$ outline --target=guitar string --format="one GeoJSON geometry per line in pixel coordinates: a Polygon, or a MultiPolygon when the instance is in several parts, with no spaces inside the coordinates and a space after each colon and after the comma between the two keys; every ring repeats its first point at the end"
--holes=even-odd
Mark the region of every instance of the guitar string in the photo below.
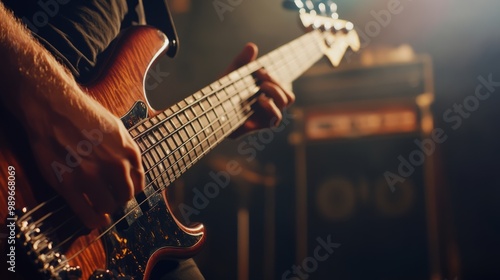
{"type": "MultiPolygon", "coordinates": [[[[154,195],[158,194],[163,189],[155,190],[155,191],[140,203],[134,206],[132,210],[117,220],[92,241],[88,243],[85,247],[80,250],[66,260],[66,263],[76,257],[83,252],[92,244],[103,237],[108,232],[115,226],[124,219],[130,214],[137,208],[141,205],[146,202],[154,195]]],[[[211,144],[213,145],[209,145],[209,149],[205,151],[199,156],[195,159],[197,160],[203,156],[211,150],[215,144],[211,144]]],[[[238,127],[245,122],[244,121],[254,113],[253,111],[250,111],[245,118],[239,121],[240,124],[236,127],[238,127]]],[[[182,174],[189,166],[185,166],[178,174],[182,174]]],[[[231,131],[223,134],[223,139],[233,131],[231,131]]],[[[223,126],[219,127],[217,130],[223,129],[225,125],[230,124],[231,123],[227,123],[223,126]]],[[[217,131],[213,131],[210,135],[214,135],[217,131]]],[[[62,269],[62,267],[60,266],[55,269],[62,269]]],[[[161,177],[158,177],[153,180],[157,180],[161,177]]],[[[253,83],[252,87],[256,86],[253,83]]],[[[200,141],[197,146],[201,144],[200,141]]],[[[153,184],[151,182],[148,186],[153,184]]],[[[235,109],[231,111],[236,111],[235,109]]],[[[254,101],[257,99],[253,99],[254,101]]],[[[219,139],[215,140],[219,141],[219,139]]],[[[170,182],[174,182],[169,180],[170,182]]]]}
{"type": "MultiPolygon", "coordinates": [[[[231,123],[226,123],[224,124],[219,128],[223,128],[227,125],[231,123]]],[[[228,101],[228,100],[233,97],[231,97],[229,98],[222,102],[224,102],[228,101]]],[[[182,169],[185,169],[190,166],[188,165],[189,166],[186,166],[182,169]]],[[[128,214],[123,217],[122,218],[122,219],[126,216],[132,212],[129,212],[128,214]]],[[[244,78],[240,78],[239,80],[246,78],[247,77],[242,77],[244,78]]],[[[221,102],[216,106],[218,106],[223,103],[221,102]]],[[[174,181],[169,180],[169,183],[171,183],[174,181]]],[[[153,179],[156,181],[158,178],[153,179]]],[[[213,148],[209,146],[209,149],[213,148]]],[[[155,167],[153,167],[149,170],[151,170],[155,167]]],[[[211,93],[212,95],[215,91],[211,93]]],[[[236,83],[234,82],[230,84],[236,83]]],[[[248,115],[251,115],[252,111],[251,113],[248,115]]],[[[212,133],[212,134],[216,134],[214,133],[216,132],[212,133]]],[[[149,199],[144,200],[146,201],[149,199]]],[[[252,84],[255,85],[255,84],[256,83],[252,84]]],[[[247,87],[246,91],[248,89],[247,87]]],[[[225,113],[226,115],[228,114],[226,113],[225,113]]],[[[204,155],[204,153],[201,154],[204,155]]],[[[61,245],[60,243],[59,247],[61,245]]],[[[154,128],[153,126],[152,129],[154,128]]],[[[144,201],[141,203],[142,204],[144,201]]],[[[36,209],[31,209],[34,210],[36,209]]],[[[282,63],[281,65],[283,65],[282,63]]],[[[188,105],[187,107],[189,107],[188,105]]],[[[179,113],[178,111],[177,113],[179,113]]],[[[177,115],[176,113],[175,115],[177,115]]],[[[197,148],[196,146],[195,148],[197,148]]],[[[194,150],[193,148],[192,150],[194,150]]],[[[224,136],[224,133],[223,134],[224,136]]],[[[175,179],[174,180],[175,182],[175,179]]],[[[42,220],[43,222],[43,219],[42,220]]]]}
{"type": "MultiPolygon", "coordinates": [[[[131,211],[127,212],[124,216],[120,217],[120,219],[116,220],[114,224],[109,227],[106,231],[108,231],[125,218],[129,215],[138,207],[143,203],[148,201],[152,196],[157,194],[161,190],[157,190],[146,198],[144,201],[135,205],[131,211]]],[[[80,229],[68,238],[58,244],[53,250],[62,247],[65,243],[69,241],[74,237],[81,231],[86,229],[85,227],[78,228],[80,229]]],[[[240,112],[236,110],[232,110],[224,114],[228,116],[233,113],[235,116],[240,114],[240,112]]],[[[224,127],[231,123],[227,123],[212,132],[211,136],[219,132],[218,129],[224,129],[224,127]]],[[[183,170],[178,171],[176,175],[177,177],[183,174],[183,172],[190,166],[186,166],[183,170]]],[[[211,150],[211,147],[197,158],[199,159],[211,150]]],[[[247,115],[244,115],[243,121],[250,116],[253,112],[250,111],[247,115]]],[[[245,105],[248,107],[254,103],[245,105]]],[[[73,216],[68,219],[72,219],[76,216],[73,216]]],[[[88,244],[88,245],[92,244],[95,240],[88,244]]],[[[221,137],[220,141],[224,140],[221,137]]],[[[176,181],[173,179],[171,182],[176,181]]],[[[212,144],[212,147],[216,145],[212,144]]],[[[55,215],[55,212],[51,213],[55,215]]],[[[227,134],[229,133],[224,133],[227,134]]],[[[193,147],[196,148],[198,147],[193,147]]]]}
{"type": "MultiPolygon", "coordinates": [[[[206,140],[201,141],[191,149],[187,152],[191,152],[196,149],[201,145],[208,141],[209,138],[217,134],[221,130],[225,129],[226,125],[231,125],[231,121],[223,124],[218,128],[214,130],[210,128],[203,129],[196,134],[197,135],[202,133],[206,134],[206,131],[211,130],[213,131],[210,136],[208,136],[206,140]]],[[[49,216],[58,212],[58,211],[68,207],[66,203],[61,209],[56,210],[45,216],[33,223],[34,225],[39,227],[42,222],[49,216]]],[[[225,111],[224,114],[230,120],[230,114],[237,116],[242,113],[244,114],[244,112],[240,111],[236,107],[229,111],[225,111]]],[[[169,183],[171,183],[183,173],[189,166],[189,164],[183,168],[179,168],[179,172],[174,170],[176,173],[173,179],[169,179],[169,183]]],[[[250,112],[251,108],[250,107],[255,101],[244,100],[242,103],[242,107],[247,108],[250,112]]],[[[59,243],[54,249],[59,248],[72,238],[69,238],[64,241],[59,243]]],[[[146,186],[146,188],[151,187],[156,180],[161,178],[158,176],[157,178],[153,179],[151,183],[146,186]]],[[[135,206],[132,210],[125,214],[122,218],[127,216],[132,213],[137,206],[135,206]]],[[[205,151],[197,158],[199,158],[209,151],[214,145],[213,143],[211,148],[209,144],[209,148],[205,153],[205,151]]],[[[157,193],[157,191],[146,198],[144,202],[148,201],[151,197],[157,193]]],[[[74,234],[70,237],[74,237],[78,232],[86,228],[82,227],[74,234]]],[[[209,124],[209,127],[219,121],[216,119],[209,124]]],[[[72,216],[64,222],[74,218],[76,216],[72,216]]],[[[172,171],[173,168],[169,168],[165,171],[172,171]]],[[[184,156],[177,161],[179,161],[183,159],[188,156],[184,156]]],[[[244,116],[243,120],[247,118],[250,115],[244,116]]],[[[231,97],[222,101],[229,101],[231,97]]],[[[221,141],[223,137],[216,140],[221,141]]],[[[251,87],[248,87],[244,90],[247,90],[251,87]]],[[[223,136],[228,133],[223,133],[223,136]]],[[[165,174],[163,172],[160,176],[165,174]]],[[[255,84],[251,85],[255,87],[255,84]]],[[[140,206],[142,203],[137,205],[140,206]]],[[[45,248],[41,248],[41,250],[45,248]]],[[[110,226],[113,227],[114,225],[110,226]]]]}
{"type": "MultiPolygon", "coordinates": [[[[70,261],[82,253],[95,242],[100,239],[112,229],[127,216],[133,212],[133,210],[124,215],[107,228],[99,235],[78,251],[72,256],[67,258],[65,261],[58,266],[53,269],[56,271],[58,271],[64,268],[65,265],[70,261]]],[[[152,196],[157,194],[162,190],[156,190],[156,191],[138,205],[134,206],[135,209],[147,201],[152,196]]],[[[253,111],[250,111],[250,112],[246,114],[246,118],[250,117],[253,113],[253,111]]],[[[244,123],[245,119],[241,120],[243,121],[240,121],[240,125],[244,123]]],[[[198,157],[200,158],[205,155],[204,154],[198,157]]],[[[226,135],[228,135],[227,132],[226,135]]],[[[207,152],[209,151],[208,149],[207,152]]]]}
{"type": "MultiPolygon", "coordinates": [[[[77,231],[72,235],[66,239],[53,249],[53,251],[57,250],[59,248],[65,244],[65,243],[70,241],[74,237],[78,235],[82,230],[86,230],[83,228],[79,228],[81,229],[77,231]]],[[[219,105],[230,100],[232,97],[231,95],[230,97],[223,101],[219,103],[219,105]]],[[[222,129],[230,123],[226,123],[220,126],[221,130],[222,129]]],[[[171,181],[169,177],[169,183],[175,181],[175,177],[173,181],[172,179],[171,181]]],[[[133,211],[134,210],[132,210],[123,217],[125,217],[133,211]]],[[[41,248],[37,251],[40,251],[46,248],[45,246],[44,248],[41,248]]],[[[151,196],[150,196],[144,201],[148,201],[151,196]]],[[[189,165],[188,165],[183,168],[185,169],[189,167],[189,165]]],[[[230,115],[226,112],[224,112],[225,115],[230,115]]],[[[163,182],[163,177],[160,177],[160,180],[161,178],[163,182]]],[[[194,150],[198,147],[195,147],[195,148],[191,150],[194,150]]],[[[254,82],[252,86],[256,85],[255,84],[254,82]]],[[[211,134],[216,134],[216,132],[215,132],[211,134]]],[[[153,179],[155,180],[159,178],[157,178],[153,179]]],[[[231,111],[235,111],[237,110],[233,110],[231,111]]],[[[176,174],[176,176],[178,175],[180,174],[176,174]]],[[[182,173],[183,171],[179,172],[182,173]]],[[[93,243],[92,241],[90,244],[93,243]]],[[[44,244],[47,245],[48,247],[48,244],[44,244]]],[[[244,105],[247,106],[249,105],[244,105]]],[[[212,122],[213,123],[216,121],[212,122]]]]}
{"type": "MultiPolygon", "coordinates": [[[[144,171],[149,174],[151,172],[169,158],[175,158],[175,153],[183,149],[185,150],[184,155],[169,165],[179,167],[181,162],[186,164],[186,158],[188,158],[190,153],[194,151],[196,154],[196,149],[188,149],[184,149],[188,142],[193,146],[193,140],[197,142],[204,142],[207,140],[200,140],[199,135],[207,133],[201,133],[205,131],[200,131],[191,136],[186,140],[182,139],[183,137],[179,136],[184,142],[173,149],[165,151],[162,145],[165,143],[166,139],[170,138],[175,134],[182,130],[186,131],[186,127],[192,126],[193,122],[198,121],[195,119],[201,117],[196,115],[196,118],[186,123],[178,128],[167,136],[164,136],[162,132],[163,139],[157,139],[153,132],[152,134],[155,139],[156,143],[150,140],[148,142],[152,143],[149,150],[143,152],[142,155],[148,157],[148,152],[151,157],[155,158],[155,155],[151,153],[155,151],[159,158],[154,164],[149,163],[150,167],[144,171]],[[162,151],[165,156],[161,156],[157,148],[159,147],[162,151]]],[[[216,119],[207,124],[208,127],[205,130],[207,131],[214,128],[213,124],[219,123],[219,126],[225,126],[228,121],[230,122],[230,119],[226,119],[223,121],[219,120],[226,117],[227,112],[224,108],[224,113],[216,119]]],[[[253,101],[248,101],[249,99],[242,101],[241,106],[243,110],[254,103],[250,104],[253,101]]],[[[220,102],[215,106],[221,106],[227,102],[228,102],[234,97],[230,97],[220,102]]],[[[172,167],[159,174],[164,175],[167,171],[171,171],[172,167]]],[[[145,137],[141,139],[144,143],[149,138],[145,137]]],[[[203,116],[207,116],[207,113],[204,113],[203,116]]]]}
{"type": "MultiPolygon", "coordinates": [[[[231,95],[230,97],[216,105],[217,106],[218,106],[223,103],[228,101],[232,98],[234,98],[231,95]]],[[[162,181],[164,181],[162,177],[159,177],[165,174],[161,174],[161,175],[154,179],[153,181],[155,181],[158,179],[162,179],[162,181]]],[[[60,243],[58,247],[62,246],[65,242],[70,240],[72,238],[70,237],[61,244],[60,243]]],[[[175,179],[173,180],[168,179],[169,183],[172,183],[177,178],[173,178],[175,179]]],[[[226,123],[222,125],[221,128],[223,128],[228,124],[230,124],[231,123],[226,123]]],[[[185,169],[190,166],[188,165],[183,168],[185,169]]],[[[253,87],[255,84],[255,79],[254,82],[252,85],[253,87]]],[[[152,167],[149,171],[153,169],[156,167],[152,167]]],[[[126,216],[132,212],[128,212],[126,216]]],[[[228,115],[226,111],[224,114],[227,115],[228,115]]],[[[194,150],[198,147],[195,147],[195,148],[191,150],[194,150]]],[[[180,160],[179,160],[175,163],[177,164],[180,160]]],[[[242,79],[246,78],[247,77],[243,77],[242,79]]],[[[77,234],[78,232],[73,235],[73,236],[77,234]]],[[[149,198],[149,196],[147,200],[146,198],[146,202],[149,198]]],[[[248,87],[245,89],[248,90],[248,87]]],[[[183,127],[179,128],[182,129],[183,127]]],[[[249,105],[244,105],[247,106],[249,105]]],[[[211,106],[214,107],[216,106],[211,106]]],[[[213,123],[216,121],[212,122],[213,123]]],[[[174,174],[177,175],[179,174],[174,174]]],[[[282,63],[281,65],[283,65],[282,63]]],[[[213,134],[215,134],[214,132],[213,134]]],[[[181,172],[183,172],[182,170],[181,172]]]]}
{"type": "MultiPolygon", "coordinates": [[[[132,138],[135,140],[148,132],[156,126],[162,124],[188,108],[195,105],[200,101],[214,94],[218,93],[222,89],[226,88],[238,81],[252,75],[254,72],[263,67],[265,68],[278,63],[274,61],[269,62],[267,66],[262,66],[262,61],[268,58],[272,55],[276,55],[281,53],[279,51],[286,47],[291,48],[295,47],[294,51],[298,51],[296,45],[300,43],[304,46],[304,40],[309,38],[307,36],[315,32],[310,32],[300,37],[293,41],[278,48],[274,51],[263,56],[257,60],[253,61],[246,65],[241,67],[233,72],[245,71],[247,72],[243,74],[237,73],[243,76],[238,78],[234,81],[231,81],[227,83],[219,85],[216,90],[211,88],[211,91],[199,99],[175,112],[166,117],[158,123],[149,128],[135,136],[132,138]]],[[[130,130],[135,128],[147,121],[149,119],[146,119],[140,122],[132,128],[130,130]]],[[[284,59],[284,61],[280,61],[280,65],[286,64],[290,59],[284,59]]],[[[230,76],[232,72],[217,81],[219,84],[222,79],[230,76]]],[[[295,55],[289,55],[291,59],[299,56],[296,52],[295,55]]],[[[305,48],[306,50],[312,47],[311,45],[306,45],[305,48]]],[[[202,93],[202,89],[196,93],[202,93]]],[[[207,86],[210,87],[211,85],[207,86]]]]}
{"type": "MultiPolygon", "coordinates": [[[[168,155],[161,157],[160,161],[153,164],[150,168],[145,171],[149,172],[163,163],[164,160],[169,157],[173,157],[173,154],[186,145],[183,144],[176,147],[173,151],[169,151],[168,155]]],[[[144,150],[142,155],[146,155],[146,153],[158,146],[162,149],[164,154],[167,154],[161,146],[162,142],[167,138],[161,134],[165,138],[160,140],[156,139],[156,143],[153,142],[151,145],[144,150]]],[[[190,120],[189,122],[185,124],[176,129],[172,132],[170,132],[170,136],[174,134],[190,125],[194,120],[190,120]]],[[[280,63],[280,68],[286,67],[289,64],[294,64],[289,60],[284,60],[288,63],[280,63]]],[[[214,106],[212,105],[210,110],[228,101],[233,97],[227,99],[220,102],[214,106]]],[[[179,162],[185,158],[182,158],[170,165],[178,165],[179,162]]],[[[191,141],[195,137],[191,137],[188,141],[184,141],[184,143],[191,141]]],[[[142,137],[143,142],[146,142],[147,137],[142,137]]],[[[152,130],[156,127],[152,127],[147,130],[152,130]]],[[[207,113],[202,113],[202,115],[207,115],[207,113]]],[[[250,73],[247,77],[252,75],[250,73]]],[[[255,78],[253,83],[255,85],[255,78]]],[[[155,153],[159,155],[158,151],[155,153]]],[[[154,154],[151,156],[154,158],[154,154]]],[[[151,140],[147,142],[152,142],[151,140]]],[[[161,176],[162,174],[166,172],[162,172],[161,176]]],[[[247,78],[243,77],[242,79],[247,78]]],[[[154,134],[152,133],[155,139],[154,134]]],[[[293,61],[296,62],[298,61],[293,61]]],[[[180,110],[179,113],[180,115],[180,110]]],[[[152,134],[147,134],[150,135],[152,134]]],[[[169,171],[171,170],[166,170],[169,171]]]]}
{"type": "MultiPolygon", "coordinates": [[[[159,165],[163,163],[163,161],[169,157],[173,157],[172,153],[173,154],[181,148],[182,148],[186,145],[180,145],[173,150],[168,153],[171,154],[161,158],[161,161],[157,162],[150,167],[146,172],[150,172],[159,165]]],[[[143,154],[144,155],[149,151],[154,148],[161,145],[163,141],[157,141],[157,143],[153,143],[143,154]]],[[[162,179],[163,175],[168,172],[174,167],[168,168],[162,172],[154,179],[152,183],[158,179],[162,179]]],[[[185,164],[185,155],[179,159],[169,166],[179,166],[179,162],[184,161],[185,164]]],[[[285,68],[288,64],[292,64],[291,60],[288,60],[288,63],[282,63],[278,64],[280,68],[285,68]]],[[[172,134],[184,128],[189,125],[189,123],[180,127],[170,134],[172,134]]],[[[216,105],[218,106],[223,103],[229,101],[231,97],[223,101],[216,105]]],[[[147,137],[143,137],[143,141],[146,143],[147,137]]],[[[255,86],[255,78],[254,81],[250,86],[255,86]]],[[[271,67],[276,66],[271,63],[271,67]]],[[[153,127],[148,129],[149,130],[153,130],[153,127]]],[[[252,75],[250,73],[247,77],[252,75]]],[[[206,116],[206,113],[202,114],[206,116]]],[[[191,137],[192,140],[195,137],[191,137]]],[[[241,79],[246,78],[245,76],[241,79]]],[[[151,156],[154,158],[154,155],[151,156]]],[[[164,154],[166,154],[165,152],[164,150],[164,154]]],[[[276,68],[278,67],[273,67],[276,68]]],[[[247,88],[248,90],[248,85],[247,88]]],[[[211,106],[214,107],[216,106],[211,106]]]]}
{"type": "MultiPolygon", "coordinates": [[[[18,219],[21,221],[25,220],[33,214],[33,212],[37,211],[42,207],[51,202],[60,196],[56,195],[55,196],[39,204],[33,208],[28,211],[21,217],[18,219]]],[[[302,46],[304,46],[304,42],[305,38],[304,36],[297,38],[301,40],[299,40],[302,44],[302,46]]],[[[144,132],[134,137],[134,140],[146,133],[148,131],[144,131],[144,132]]],[[[310,45],[306,45],[304,48],[305,50],[310,49],[310,45]]],[[[268,54],[264,56],[258,59],[258,60],[262,60],[262,58],[269,55],[270,54],[268,54]]],[[[298,49],[298,45],[292,45],[297,49],[298,49]]],[[[295,57],[306,56],[304,55],[300,55],[300,54],[295,57]]],[[[314,34],[311,32],[306,34],[306,35],[310,34],[314,34]]],[[[214,93],[216,91],[214,91],[210,93],[214,93]]],[[[295,39],[294,41],[291,42],[295,42],[295,39]]],[[[138,125],[141,124],[140,122],[138,125]]],[[[304,52],[301,53],[304,54],[304,52]]]]}

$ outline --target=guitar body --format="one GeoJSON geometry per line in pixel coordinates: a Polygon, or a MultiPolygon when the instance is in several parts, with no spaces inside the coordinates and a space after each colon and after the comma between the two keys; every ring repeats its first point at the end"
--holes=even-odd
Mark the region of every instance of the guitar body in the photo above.
{"type": "MultiPolygon", "coordinates": [[[[0,134],[0,188],[0,230],[1,234],[0,243],[2,268],[0,274],[1,279],[49,279],[57,277],[72,279],[112,279],[147,279],[155,263],[162,258],[186,258],[195,255],[201,248],[204,241],[204,229],[201,224],[189,229],[180,224],[172,214],[169,208],[165,192],[158,193],[138,208],[138,213],[133,223],[127,223],[126,219],[119,221],[115,219],[116,225],[104,233],[99,230],[82,230],[82,225],[59,197],[53,199],[56,195],[50,186],[45,183],[33,160],[26,136],[19,130],[19,126],[6,112],[0,112],[3,120],[0,124],[0,131],[9,132],[0,134]],[[13,213],[8,212],[8,201],[15,201],[16,217],[16,238],[14,238],[13,213]],[[70,266],[63,269],[58,267],[57,262],[66,263],[70,266]],[[9,189],[9,181],[15,181],[15,187],[9,189]]],[[[168,40],[164,34],[154,28],[146,26],[137,26],[123,33],[112,46],[93,80],[89,83],[81,86],[86,92],[123,121],[128,128],[145,118],[150,117],[156,113],[145,98],[144,85],[146,72],[157,58],[168,49],[168,40]]]]}

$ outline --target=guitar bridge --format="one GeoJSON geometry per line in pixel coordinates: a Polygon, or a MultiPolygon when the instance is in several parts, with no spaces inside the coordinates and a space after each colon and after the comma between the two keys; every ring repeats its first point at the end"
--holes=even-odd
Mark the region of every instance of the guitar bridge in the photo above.
{"type": "MultiPolygon", "coordinates": [[[[50,236],[43,229],[43,219],[35,221],[31,215],[26,216],[18,215],[16,218],[16,234],[18,247],[20,249],[33,265],[37,273],[45,279],[60,280],[81,279],[82,275],[82,272],[79,266],[74,267],[67,264],[67,260],[64,254],[61,253],[59,247],[54,245],[55,244],[50,236]]],[[[25,207],[22,214],[26,214],[27,210],[25,207]]]]}

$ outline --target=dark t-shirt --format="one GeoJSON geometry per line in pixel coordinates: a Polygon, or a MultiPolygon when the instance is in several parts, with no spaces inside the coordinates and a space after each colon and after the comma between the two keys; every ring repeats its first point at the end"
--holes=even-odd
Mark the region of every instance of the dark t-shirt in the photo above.
{"type": "Polygon", "coordinates": [[[144,11],[142,5],[142,0],[112,0],[108,1],[90,0],[3,0],[4,4],[29,28],[37,39],[65,65],[69,68],[80,82],[85,81],[90,75],[98,60],[99,55],[103,52],[122,29],[135,24],[145,24],[144,11]]]}

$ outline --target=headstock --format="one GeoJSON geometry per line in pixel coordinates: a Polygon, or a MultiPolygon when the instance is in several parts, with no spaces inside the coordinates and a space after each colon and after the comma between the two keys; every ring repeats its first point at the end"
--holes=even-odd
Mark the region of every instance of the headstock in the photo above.
{"type": "Polygon", "coordinates": [[[337,12],[337,5],[331,1],[292,0],[286,0],[283,4],[285,8],[299,10],[301,22],[308,31],[317,30],[321,32],[322,37],[319,43],[323,52],[329,59],[333,66],[338,66],[348,48],[354,51],[358,51],[360,47],[360,43],[358,35],[351,22],[339,19],[337,12]]]}

